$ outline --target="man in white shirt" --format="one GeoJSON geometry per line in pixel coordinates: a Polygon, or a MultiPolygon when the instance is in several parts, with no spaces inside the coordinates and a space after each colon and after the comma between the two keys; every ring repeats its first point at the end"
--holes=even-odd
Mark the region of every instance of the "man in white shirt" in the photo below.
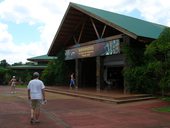
{"type": "Polygon", "coordinates": [[[40,80],[39,79],[39,74],[38,72],[34,72],[33,75],[34,79],[30,81],[27,87],[28,91],[28,99],[31,100],[31,118],[30,122],[31,124],[34,123],[39,123],[39,119],[40,111],[41,102],[42,100],[45,101],[45,90],[44,92],[45,87],[44,83],[40,80]]]}

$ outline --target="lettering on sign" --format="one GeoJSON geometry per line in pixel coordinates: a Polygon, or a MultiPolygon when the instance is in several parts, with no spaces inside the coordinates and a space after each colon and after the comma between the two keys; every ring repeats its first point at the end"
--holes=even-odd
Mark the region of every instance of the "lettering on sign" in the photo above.
{"type": "Polygon", "coordinates": [[[65,50],[65,54],[66,60],[69,60],[77,58],[93,57],[96,56],[104,56],[108,55],[119,54],[120,52],[120,42],[118,38],[117,40],[113,40],[100,43],[98,43],[91,45],[79,47],[65,50]]]}

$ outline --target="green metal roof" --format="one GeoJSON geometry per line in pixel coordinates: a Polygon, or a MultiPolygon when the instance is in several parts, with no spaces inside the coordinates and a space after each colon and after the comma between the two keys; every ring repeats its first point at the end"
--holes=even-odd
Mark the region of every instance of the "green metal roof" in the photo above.
{"type": "MultiPolygon", "coordinates": [[[[105,28],[112,28],[117,31],[124,35],[126,35],[134,39],[141,40],[145,38],[148,42],[158,38],[161,33],[167,26],[165,26],[150,22],[135,18],[103,10],[78,4],[72,3],[70,3],[67,9],[58,29],[54,38],[47,54],[50,55],[57,55],[58,52],[61,48],[70,46],[68,45],[76,43],[72,41],[75,39],[72,39],[74,34],[74,37],[77,37],[77,32],[80,32],[80,28],[81,24],[83,27],[83,24],[89,26],[85,29],[81,28],[84,33],[88,33],[81,38],[81,42],[85,42],[92,41],[89,39],[85,40],[86,37],[89,38],[93,36],[95,38],[90,38],[95,41],[96,34],[91,32],[95,29],[91,27],[92,25],[90,20],[95,21],[100,21],[96,22],[96,26],[101,24],[98,23],[100,22],[109,27],[105,28]],[[146,39],[147,38],[149,38],[149,40],[146,39]]],[[[101,25],[100,28],[101,33],[104,29],[104,27],[102,31],[101,25]]]]}
{"type": "Polygon", "coordinates": [[[17,65],[15,66],[11,66],[8,68],[15,69],[44,69],[48,66],[44,65],[17,65]]]}
{"type": "Polygon", "coordinates": [[[31,57],[33,58],[29,58],[26,60],[33,61],[47,61],[55,59],[57,59],[57,57],[45,55],[40,55],[42,56],[31,57]]]}
{"type": "Polygon", "coordinates": [[[145,37],[150,38],[157,39],[162,31],[163,31],[166,26],[161,25],[154,23],[149,22],[135,18],[119,14],[103,10],[90,7],[73,3],[70,3],[70,6],[80,10],[89,14],[93,17],[95,17],[99,18],[99,19],[107,22],[112,25],[119,27],[124,30],[134,34],[141,37],[145,37]]]}

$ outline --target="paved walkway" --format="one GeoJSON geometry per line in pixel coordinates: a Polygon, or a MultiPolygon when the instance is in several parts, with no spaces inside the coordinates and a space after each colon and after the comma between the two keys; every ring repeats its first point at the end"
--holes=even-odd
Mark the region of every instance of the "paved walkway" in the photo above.
{"type": "Polygon", "coordinates": [[[29,103],[27,99],[27,94],[26,89],[17,89],[17,94],[9,94],[9,87],[0,86],[0,128],[170,128],[170,113],[164,113],[156,112],[152,110],[154,108],[166,106],[170,105],[170,103],[159,101],[161,100],[152,100],[132,103],[124,104],[114,104],[85,99],[58,94],[51,93],[47,93],[48,104],[42,106],[41,114],[40,118],[41,122],[40,124],[32,125],[29,122],[29,118],[30,112],[29,103]]]}

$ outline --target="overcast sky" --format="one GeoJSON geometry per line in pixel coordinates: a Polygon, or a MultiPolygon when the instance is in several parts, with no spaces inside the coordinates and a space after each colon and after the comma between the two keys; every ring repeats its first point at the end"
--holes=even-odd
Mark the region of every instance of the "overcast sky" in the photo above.
{"type": "Polygon", "coordinates": [[[6,59],[9,64],[12,64],[16,62],[21,62],[25,63],[28,58],[37,56],[47,54],[49,48],[60,23],[69,4],[69,2],[72,2],[101,9],[110,11],[149,21],[163,25],[170,26],[170,0],[69,0],[10,0],[0,0],[0,60],[6,59]]]}

